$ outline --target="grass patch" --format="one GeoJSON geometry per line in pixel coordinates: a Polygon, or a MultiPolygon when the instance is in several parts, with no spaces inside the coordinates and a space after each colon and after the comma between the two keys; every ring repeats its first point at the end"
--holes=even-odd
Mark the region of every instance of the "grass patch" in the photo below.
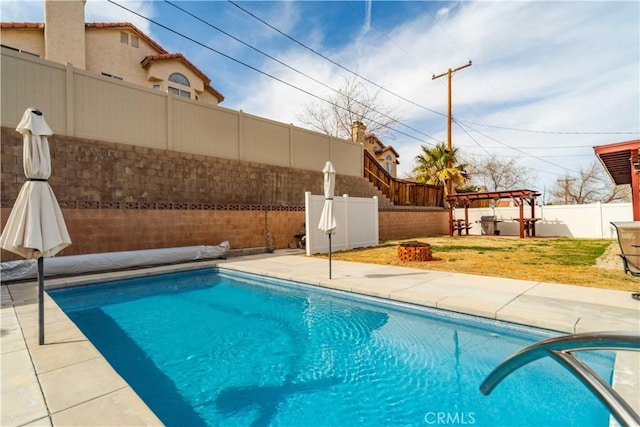
{"type": "Polygon", "coordinates": [[[621,265],[619,269],[612,270],[595,267],[596,261],[614,241],[609,239],[539,238],[525,239],[503,236],[484,236],[442,237],[438,236],[410,239],[431,244],[434,260],[430,262],[400,262],[397,256],[397,245],[409,239],[386,241],[374,248],[362,248],[354,250],[336,252],[332,254],[333,259],[390,265],[400,265],[431,270],[435,270],[556,283],[560,283],[638,292],[640,288],[640,279],[625,274],[621,265]]]}
{"type": "Polygon", "coordinates": [[[490,251],[504,252],[506,250],[502,248],[497,248],[482,246],[456,246],[436,245],[432,245],[432,251],[445,252],[451,252],[472,251],[477,252],[481,251],[485,252],[490,251]]]}

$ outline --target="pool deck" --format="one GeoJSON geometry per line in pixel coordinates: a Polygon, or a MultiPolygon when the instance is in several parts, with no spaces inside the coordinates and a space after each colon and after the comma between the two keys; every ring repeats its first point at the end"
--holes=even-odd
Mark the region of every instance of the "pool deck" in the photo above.
{"type": "MultiPolygon", "coordinates": [[[[415,269],[402,267],[332,261],[332,280],[328,279],[328,260],[303,256],[294,250],[283,250],[273,253],[105,274],[45,280],[47,289],[65,286],[213,266],[296,281],[313,285],[527,325],[569,333],[605,331],[640,331],[640,302],[632,299],[629,292],[415,269]]],[[[2,389],[0,426],[122,426],[163,425],[160,421],[59,308],[49,296],[45,295],[45,345],[38,346],[37,286],[34,281],[1,286],[2,305],[1,309],[0,368],[2,389]]],[[[614,387],[636,411],[640,412],[640,352],[619,352],[615,362],[614,387]]]]}

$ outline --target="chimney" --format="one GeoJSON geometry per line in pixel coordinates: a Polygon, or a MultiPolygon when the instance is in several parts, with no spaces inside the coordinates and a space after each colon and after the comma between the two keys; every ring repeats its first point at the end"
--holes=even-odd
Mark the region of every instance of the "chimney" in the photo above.
{"type": "Polygon", "coordinates": [[[364,142],[364,136],[366,128],[366,127],[362,122],[358,121],[354,121],[351,128],[351,137],[353,142],[357,142],[363,144],[364,142]]]}
{"type": "Polygon", "coordinates": [[[77,68],[81,69],[85,69],[85,33],[84,10],[86,0],[45,0],[45,27],[44,31],[45,37],[45,59],[64,64],[71,63],[77,68]]]}

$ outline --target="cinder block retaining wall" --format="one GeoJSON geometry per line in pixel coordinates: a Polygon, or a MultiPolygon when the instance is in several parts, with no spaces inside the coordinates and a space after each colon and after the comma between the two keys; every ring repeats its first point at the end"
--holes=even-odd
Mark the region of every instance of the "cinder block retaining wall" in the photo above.
{"type": "Polygon", "coordinates": [[[424,236],[448,235],[448,211],[444,209],[436,208],[407,209],[398,208],[394,209],[379,209],[379,236],[381,240],[400,239],[406,239],[424,236]]]}
{"type": "MultiPolygon", "coordinates": [[[[310,191],[314,194],[322,194],[323,188],[322,172],[267,165],[137,146],[53,135],[49,139],[53,172],[49,182],[60,202],[111,202],[227,204],[274,206],[304,206],[304,191],[310,191]]],[[[14,130],[3,126],[1,133],[2,176],[1,191],[2,206],[13,203],[25,179],[22,164],[22,136],[14,130]]],[[[336,179],[336,194],[348,194],[353,197],[371,197],[382,194],[367,180],[357,177],[337,174],[336,179]]],[[[380,206],[392,206],[388,199],[379,201],[380,206]]]]}
{"type": "MultiPolygon", "coordinates": [[[[293,235],[302,231],[304,222],[304,191],[322,195],[322,173],[155,149],[54,135],[50,140],[53,172],[50,183],[60,203],[73,243],[59,255],[65,255],[186,246],[205,244],[212,245],[228,240],[233,248],[265,247],[265,221],[276,248],[286,248],[293,239],[293,235]]],[[[336,193],[359,197],[380,197],[380,239],[408,238],[423,234],[447,234],[447,212],[441,209],[394,209],[389,201],[364,178],[337,175],[336,180],[336,193]]],[[[25,178],[22,166],[22,137],[15,130],[3,127],[1,131],[1,201],[0,222],[3,227],[25,178]]],[[[20,259],[13,254],[2,251],[1,260],[20,259]]]]}

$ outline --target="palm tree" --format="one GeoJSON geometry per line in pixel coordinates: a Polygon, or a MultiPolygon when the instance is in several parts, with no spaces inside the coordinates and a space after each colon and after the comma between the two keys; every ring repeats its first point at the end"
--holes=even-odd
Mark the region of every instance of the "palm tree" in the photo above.
{"type": "Polygon", "coordinates": [[[457,157],[458,153],[458,148],[453,148],[450,152],[444,143],[439,143],[432,148],[421,146],[422,153],[415,157],[417,165],[413,170],[416,175],[416,181],[427,184],[440,185],[444,186],[445,195],[449,194],[447,183],[451,181],[453,190],[455,194],[455,188],[464,185],[469,177],[466,169],[468,165],[459,162],[457,157]]]}

